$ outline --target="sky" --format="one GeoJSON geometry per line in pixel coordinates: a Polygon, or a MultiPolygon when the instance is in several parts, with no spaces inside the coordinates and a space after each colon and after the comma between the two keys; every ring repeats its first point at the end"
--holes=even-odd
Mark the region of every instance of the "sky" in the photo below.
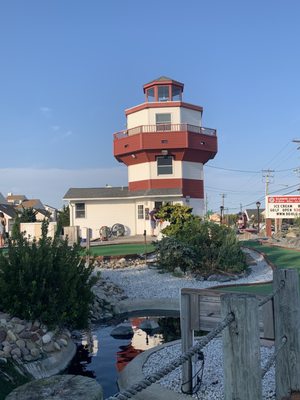
{"type": "Polygon", "coordinates": [[[300,139],[300,2],[296,0],[253,0],[249,1],[231,0],[153,0],[149,1],[133,0],[0,0],[0,141],[1,145],[0,170],[0,192],[5,195],[9,193],[24,194],[29,198],[38,198],[44,203],[60,208],[65,194],[70,187],[95,187],[127,185],[127,169],[113,158],[113,133],[124,129],[126,125],[124,110],[144,101],[143,84],[163,75],[184,83],[184,101],[204,107],[203,126],[217,129],[218,141],[218,154],[204,166],[207,209],[218,210],[223,201],[226,212],[234,213],[245,207],[254,207],[258,200],[263,204],[267,179],[269,194],[298,194],[300,175],[300,151],[293,139],[300,139]]]}

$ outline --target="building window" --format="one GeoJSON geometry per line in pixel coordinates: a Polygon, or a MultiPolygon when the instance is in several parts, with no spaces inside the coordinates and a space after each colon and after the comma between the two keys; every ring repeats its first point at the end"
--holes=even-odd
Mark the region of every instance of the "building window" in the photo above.
{"type": "Polygon", "coordinates": [[[75,218],[85,218],[85,203],[75,203],[75,218]]]}
{"type": "Polygon", "coordinates": [[[169,175],[173,173],[173,156],[158,156],[157,159],[157,175],[169,175]]]}
{"type": "Polygon", "coordinates": [[[172,87],[172,100],[175,101],[180,101],[181,99],[181,89],[179,87],[173,86],[172,87]]]}
{"type": "Polygon", "coordinates": [[[171,113],[157,113],[156,116],[156,121],[157,131],[170,131],[171,129],[171,113]]]}
{"type": "Polygon", "coordinates": [[[169,99],[169,86],[158,86],[158,101],[168,101],[169,99]]]}
{"type": "Polygon", "coordinates": [[[138,219],[144,219],[144,206],[142,205],[138,205],[138,211],[137,209],[138,213],[138,219]]]}
{"type": "Polygon", "coordinates": [[[154,88],[151,88],[147,90],[147,101],[150,102],[154,102],[155,100],[155,95],[154,88]]]}

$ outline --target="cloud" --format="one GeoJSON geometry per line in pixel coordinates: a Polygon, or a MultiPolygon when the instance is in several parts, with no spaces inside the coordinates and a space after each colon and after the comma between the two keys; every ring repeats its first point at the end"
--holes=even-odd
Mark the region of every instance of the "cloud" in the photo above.
{"type": "Polygon", "coordinates": [[[63,197],[69,188],[74,187],[80,187],[84,188],[93,187],[104,187],[108,181],[112,186],[127,186],[127,168],[122,166],[118,167],[97,169],[49,169],[27,168],[12,168],[0,169],[1,182],[0,187],[0,192],[5,196],[10,192],[17,194],[23,194],[30,198],[39,198],[43,203],[60,208],[63,203],[63,197]]]}
{"type": "Polygon", "coordinates": [[[65,138],[71,136],[73,134],[71,130],[69,130],[63,134],[64,139],[65,138]]]}
{"type": "Polygon", "coordinates": [[[57,125],[55,125],[50,128],[55,132],[59,131],[61,127],[57,125]]]}
{"type": "Polygon", "coordinates": [[[39,109],[41,113],[44,117],[48,118],[52,116],[52,109],[46,106],[41,106],[43,107],[39,107],[41,108],[39,109]]]}

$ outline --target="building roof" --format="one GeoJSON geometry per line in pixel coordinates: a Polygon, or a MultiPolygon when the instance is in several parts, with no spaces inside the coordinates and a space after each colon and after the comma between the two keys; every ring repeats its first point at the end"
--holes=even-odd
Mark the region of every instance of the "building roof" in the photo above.
{"type": "Polygon", "coordinates": [[[0,211],[7,215],[8,216],[12,218],[15,218],[17,214],[14,206],[7,204],[0,204],[0,211]]]}
{"type": "Polygon", "coordinates": [[[134,191],[129,191],[127,187],[106,187],[102,188],[70,188],[67,192],[63,198],[66,200],[71,199],[78,199],[82,200],[89,199],[124,198],[140,197],[155,196],[182,196],[182,191],[176,188],[164,189],[154,189],[134,191]]]}
{"type": "Polygon", "coordinates": [[[17,206],[18,209],[27,208],[42,209],[43,209],[43,205],[39,199],[32,199],[28,200],[24,200],[21,204],[17,206]]]}
{"type": "Polygon", "coordinates": [[[165,82],[169,84],[174,84],[182,87],[183,89],[184,85],[184,84],[178,81],[174,80],[171,78],[165,76],[161,76],[151,81],[143,85],[144,90],[149,86],[150,86],[156,83],[165,82]]]}
{"type": "Polygon", "coordinates": [[[22,200],[27,200],[27,197],[24,195],[16,195],[10,194],[12,195],[8,195],[6,198],[7,201],[15,201],[19,200],[24,201],[22,200]]]}
{"type": "MultiPolygon", "coordinates": [[[[252,218],[257,218],[257,208],[253,209],[246,209],[245,212],[248,220],[252,218]]],[[[260,208],[259,210],[259,214],[262,215],[262,214],[264,215],[265,208],[264,210],[264,208],[260,208]]]]}

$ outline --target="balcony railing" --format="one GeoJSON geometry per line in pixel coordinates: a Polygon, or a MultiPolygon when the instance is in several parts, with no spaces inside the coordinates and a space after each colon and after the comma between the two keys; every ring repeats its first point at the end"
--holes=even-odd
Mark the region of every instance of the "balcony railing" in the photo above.
{"type": "Polygon", "coordinates": [[[114,139],[118,139],[141,133],[149,133],[170,132],[182,132],[186,131],[205,135],[212,136],[216,136],[216,130],[214,129],[196,126],[189,124],[176,124],[162,123],[164,124],[149,125],[145,125],[139,126],[126,130],[121,131],[114,133],[114,139]]]}

